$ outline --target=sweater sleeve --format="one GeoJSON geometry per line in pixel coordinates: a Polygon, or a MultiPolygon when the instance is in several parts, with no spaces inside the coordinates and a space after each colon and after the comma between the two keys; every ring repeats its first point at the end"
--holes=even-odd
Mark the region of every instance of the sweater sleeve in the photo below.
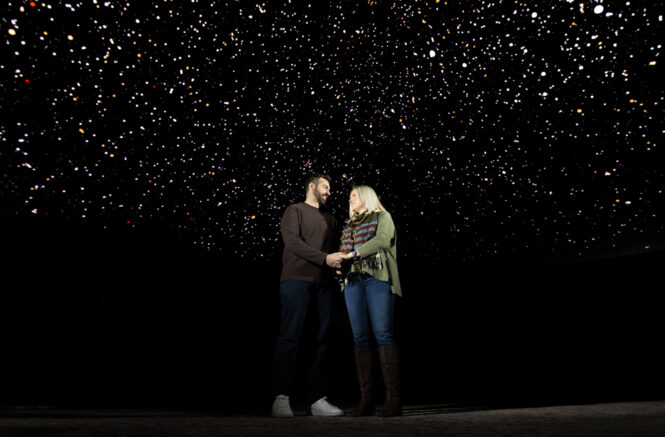
{"type": "Polygon", "coordinates": [[[355,249],[357,252],[359,257],[362,258],[372,255],[379,251],[379,249],[386,249],[390,248],[393,239],[395,235],[395,227],[391,215],[387,212],[381,212],[378,216],[378,222],[375,236],[359,247],[355,249]]]}
{"type": "Polygon", "coordinates": [[[291,206],[286,209],[281,221],[281,231],[285,247],[297,256],[303,259],[318,265],[324,265],[326,258],[326,253],[311,246],[301,238],[300,225],[301,218],[296,208],[291,206]]]}

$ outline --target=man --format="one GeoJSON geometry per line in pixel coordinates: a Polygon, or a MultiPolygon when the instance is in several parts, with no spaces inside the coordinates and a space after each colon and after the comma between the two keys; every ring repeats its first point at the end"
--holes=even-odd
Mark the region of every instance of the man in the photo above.
{"type": "Polygon", "coordinates": [[[272,406],[272,417],[293,417],[290,401],[295,378],[297,348],[310,307],[318,316],[319,327],[314,361],[307,374],[308,397],[311,405],[307,413],[317,416],[335,416],[344,415],[341,410],[327,401],[324,370],[334,294],[338,289],[333,270],[341,267],[341,253],[335,252],[339,246],[337,221],[333,216],[321,210],[330,195],[330,177],[318,174],[306,180],[306,201],[290,205],[285,211],[281,223],[281,231],[284,244],[282,273],[280,279],[281,318],[279,334],[277,338],[273,373],[276,398],[272,406]]]}

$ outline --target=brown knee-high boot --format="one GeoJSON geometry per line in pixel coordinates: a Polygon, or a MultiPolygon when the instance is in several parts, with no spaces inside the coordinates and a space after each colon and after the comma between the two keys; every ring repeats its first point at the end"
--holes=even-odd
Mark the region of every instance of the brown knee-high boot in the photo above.
{"type": "Polygon", "coordinates": [[[361,398],[355,408],[350,414],[354,417],[375,415],[375,409],[373,401],[373,370],[372,351],[368,349],[363,349],[361,350],[355,350],[355,357],[357,374],[361,393],[361,398]]]}
{"type": "Polygon", "coordinates": [[[379,349],[379,353],[384,382],[386,389],[386,398],[383,410],[381,416],[384,417],[401,416],[402,410],[400,399],[399,364],[399,358],[398,349],[394,347],[385,347],[379,349]]]}

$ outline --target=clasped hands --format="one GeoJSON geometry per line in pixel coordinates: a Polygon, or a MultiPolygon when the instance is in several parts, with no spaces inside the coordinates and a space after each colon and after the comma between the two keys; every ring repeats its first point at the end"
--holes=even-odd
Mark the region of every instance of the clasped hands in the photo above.
{"type": "Polygon", "coordinates": [[[340,252],[332,253],[326,256],[326,264],[332,268],[337,269],[341,268],[342,261],[348,260],[353,258],[353,252],[345,253],[340,252]]]}

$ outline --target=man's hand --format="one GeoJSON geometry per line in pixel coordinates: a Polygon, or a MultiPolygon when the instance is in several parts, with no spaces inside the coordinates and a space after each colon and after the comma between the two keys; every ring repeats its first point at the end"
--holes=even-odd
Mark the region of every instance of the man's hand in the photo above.
{"type": "Polygon", "coordinates": [[[341,268],[342,258],[342,254],[339,252],[335,253],[329,254],[326,257],[326,264],[332,268],[337,269],[341,268]]]}

